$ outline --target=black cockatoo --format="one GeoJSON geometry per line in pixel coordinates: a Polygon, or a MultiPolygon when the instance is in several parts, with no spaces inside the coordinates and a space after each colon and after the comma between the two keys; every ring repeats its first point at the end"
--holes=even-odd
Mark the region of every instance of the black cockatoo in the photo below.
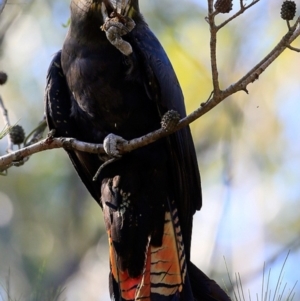
{"type": "MultiPolygon", "coordinates": [[[[111,271],[109,277],[111,299],[119,301],[128,300],[160,301],[193,300],[229,300],[216,283],[208,278],[190,262],[190,250],[193,214],[202,207],[200,179],[194,146],[189,128],[187,127],[167,137],[126,154],[102,168],[97,178],[93,180],[100,166],[107,161],[108,157],[77,151],[66,150],[81,179],[91,194],[103,209],[110,250],[109,254],[111,271]]],[[[144,135],[159,128],[162,116],[169,110],[175,110],[184,118],[185,110],[182,91],[170,62],[160,43],[151,31],[140,13],[138,0],[71,0],[71,23],[62,50],[55,55],[48,72],[45,101],[45,108],[49,129],[54,129],[56,137],[73,137],[86,142],[110,144],[110,134],[116,135],[128,140],[144,135]]],[[[108,155],[117,155],[113,145],[108,155]]]]}

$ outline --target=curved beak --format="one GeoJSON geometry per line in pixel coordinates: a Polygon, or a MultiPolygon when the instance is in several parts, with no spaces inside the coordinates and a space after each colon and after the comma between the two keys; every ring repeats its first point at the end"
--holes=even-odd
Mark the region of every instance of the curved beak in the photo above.
{"type": "Polygon", "coordinates": [[[105,17],[109,17],[112,12],[114,12],[120,15],[124,16],[128,16],[128,14],[132,5],[131,4],[132,0],[103,0],[102,5],[102,15],[104,20],[107,18],[105,17]]]}

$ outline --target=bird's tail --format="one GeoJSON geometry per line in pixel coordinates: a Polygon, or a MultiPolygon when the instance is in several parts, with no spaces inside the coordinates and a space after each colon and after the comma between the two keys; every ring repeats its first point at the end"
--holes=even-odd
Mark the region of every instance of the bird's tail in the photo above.
{"type": "Polygon", "coordinates": [[[172,202],[165,214],[164,228],[161,246],[155,246],[151,245],[151,237],[149,237],[149,243],[147,248],[144,268],[142,274],[136,278],[131,278],[127,271],[121,271],[118,267],[116,260],[115,251],[110,237],[109,236],[110,258],[111,271],[110,276],[110,288],[112,300],[122,301],[124,300],[131,301],[135,300],[150,301],[181,301],[183,300],[190,301],[194,300],[192,296],[189,281],[187,275],[187,266],[184,252],[184,248],[177,210],[172,202]]]}
{"type": "Polygon", "coordinates": [[[188,272],[194,298],[193,300],[198,301],[231,301],[230,297],[224,291],[215,281],[211,279],[191,262],[188,262],[188,272]]]}

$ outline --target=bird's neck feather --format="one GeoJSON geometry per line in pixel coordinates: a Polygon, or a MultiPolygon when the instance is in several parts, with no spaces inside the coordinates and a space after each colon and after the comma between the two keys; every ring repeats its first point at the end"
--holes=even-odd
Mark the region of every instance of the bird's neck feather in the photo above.
{"type": "Polygon", "coordinates": [[[101,30],[100,28],[103,24],[103,20],[101,12],[101,1],[93,0],[72,0],[71,5],[71,22],[70,26],[69,33],[72,37],[81,41],[88,40],[86,41],[93,39],[93,37],[99,39],[105,38],[105,34],[101,30]]]}
{"type": "Polygon", "coordinates": [[[72,0],[70,8],[71,8],[71,23],[75,24],[79,26],[85,25],[85,23],[93,23],[96,21],[100,27],[103,23],[103,21],[101,11],[101,1],[89,0],[72,0]]]}

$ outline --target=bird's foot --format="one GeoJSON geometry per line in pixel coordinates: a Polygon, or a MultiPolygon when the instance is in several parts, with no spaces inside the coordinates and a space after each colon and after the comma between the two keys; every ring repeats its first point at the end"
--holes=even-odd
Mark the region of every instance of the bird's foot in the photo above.
{"type": "Polygon", "coordinates": [[[123,143],[127,141],[121,137],[113,134],[108,134],[105,138],[103,142],[103,147],[107,155],[105,156],[101,155],[100,158],[104,163],[100,166],[93,178],[93,182],[97,180],[102,170],[107,166],[116,161],[121,159],[122,155],[119,149],[118,150],[118,146],[122,145],[123,143]]]}
{"type": "Polygon", "coordinates": [[[118,145],[120,145],[127,141],[126,140],[119,136],[112,134],[110,134],[106,136],[103,142],[103,147],[108,156],[112,158],[120,158],[122,155],[119,149],[118,150],[118,145]]]}
{"type": "Polygon", "coordinates": [[[105,21],[101,28],[106,34],[106,36],[110,43],[116,47],[120,52],[127,56],[129,56],[133,51],[131,46],[129,43],[122,39],[122,36],[128,34],[135,27],[135,23],[132,19],[125,15],[122,14],[122,9],[120,13],[115,9],[110,15],[108,15],[106,6],[102,1],[102,16],[105,21]]]}

